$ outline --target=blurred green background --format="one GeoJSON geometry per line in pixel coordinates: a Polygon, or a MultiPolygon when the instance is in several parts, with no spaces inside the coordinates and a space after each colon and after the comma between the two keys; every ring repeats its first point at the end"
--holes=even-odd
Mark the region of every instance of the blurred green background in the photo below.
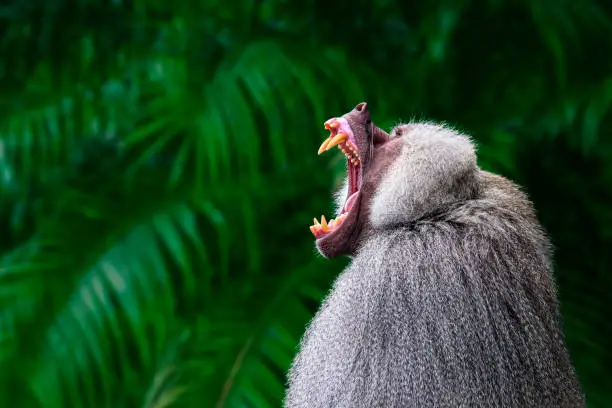
{"type": "Polygon", "coordinates": [[[342,154],[315,155],[326,134],[322,123],[367,100],[375,123],[384,128],[412,119],[443,120],[474,136],[481,166],[514,179],[530,194],[556,248],[556,275],[569,348],[591,407],[612,407],[612,308],[610,304],[612,251],[612,1],[514,0],[357,1],[337,3],[319,0],[183,1],[18,0],[0,5],[1,54],[0,65],[0,407],[280,407],[286,373],[305,327],[347,259],[324,260],[316,253],[308,227],[313,217],[332,213],[330,194],[345,172],[342,154]]]}

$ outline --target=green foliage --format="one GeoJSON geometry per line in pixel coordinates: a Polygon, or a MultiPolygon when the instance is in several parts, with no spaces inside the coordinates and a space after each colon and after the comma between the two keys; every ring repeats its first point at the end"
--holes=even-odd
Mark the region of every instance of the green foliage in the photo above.
{"type": "Polygon", "coordinates": [[[56,0],[36,3],[17,1],[0,7],[2,37],[0,67],[0,252],[0,406],[33,407],[280,407],[286,373],[301,335],[345,260],[323,261],[316,253],[307,227],[313,218],[332,209],[329,194],[344,171],[340,158],[315,156],[326,118],[344,113],[363,100],[369,101],[375,123],[388,128],[398,121],[423,118],[446,121],[472,134],[478,143],[481,165],[524,184],[557,248],[556,271],[569,345],[591,407],[611,405],[612,326],[607,318],[612,239],[611,193],[612,173],[612,9],[602,1],[514,1],[352,2],[350,7],[319,1],[138,1],[56,0]]]}

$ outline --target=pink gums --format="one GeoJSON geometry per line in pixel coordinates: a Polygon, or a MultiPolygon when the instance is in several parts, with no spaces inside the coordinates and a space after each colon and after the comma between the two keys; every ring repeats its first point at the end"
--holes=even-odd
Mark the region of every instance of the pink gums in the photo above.
{"type": "Polygon", "coordinates": [[[326,121],[324,125],[330,125],[333,121],[339,124],[337,131],[337,133],[343,133],[347,135],[348,139],[353,146],[357,147],[357,143],[356,139],[348,122],[345,118],[341,117],[336,118],[332,118],[326,121]]]}

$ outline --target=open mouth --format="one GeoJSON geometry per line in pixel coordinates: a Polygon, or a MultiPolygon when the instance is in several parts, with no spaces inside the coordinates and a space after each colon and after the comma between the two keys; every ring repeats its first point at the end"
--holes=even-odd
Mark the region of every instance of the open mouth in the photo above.
{"type": "Polygon", "coordinates": [[[327,221],[322,214],[320,221],[314,218],[314,224],[310,226],[311,233],[318,239],[330,234],[339,228],[343,223],[356,202],[359,194],[359,188],[361,181],[361,160],[357,146],[357,142],[348,122],[344,117],[332,118],[325,122],[325,128],[330,131],[330,135],[321,145],[318,151],[319,155],[331,149],[336,146],[343,152],[347,159],[348,185],[348,193],[343,207],[339,215],[334,219],[327,221]]]}

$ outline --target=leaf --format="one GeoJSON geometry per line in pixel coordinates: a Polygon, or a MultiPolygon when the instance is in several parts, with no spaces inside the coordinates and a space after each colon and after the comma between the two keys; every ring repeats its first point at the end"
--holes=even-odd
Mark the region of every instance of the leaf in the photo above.
{"type": "MultiPolygon", "coordinates": [[[[181,205],[168,212],[159,214],[150,221],[132,228],[127,235],[106,251],[76,284],[64,307],[58,312],[45,332],[44,345],[31,381],[39,400],[62,406],[62,401],[71,401],[71,406],[90,406],[97,404],[112,404],[113,396],[118,385],[114,375],[127,381],[137,373],[153,372],[158,354],[158,345],[166,343],[175,329],[169,323],[174,312],[174,300],[177,292],[171,280],[174,268],[181,270],[183,278],[181,283],[183,296],[195,296],[194,281],[200,273],[198,267],[185,261],[192,248],[203,248],[202,239],[194,229],[194,213],[189,207],[181,205]],[[81,394],[67,395],[62,389],[73,390],[81,389],[81,394]],[[171,253],[174,259],[165,258],[164,253],[171,253]],[[83,371],[91,374],[82,377],[83,371]],[[61,372],[58,378],[53,372],[61,372]],[[129,350],[134,347],[137,354],[129,350]]],[[[170,403],[170,397],[178,395],[178,389],[168,390],[154,403],[163,405],[170,403]]],[[[37,268],[31,267],[22,271],[12,269],[24,279],[28,270],[37,268]]]]}

